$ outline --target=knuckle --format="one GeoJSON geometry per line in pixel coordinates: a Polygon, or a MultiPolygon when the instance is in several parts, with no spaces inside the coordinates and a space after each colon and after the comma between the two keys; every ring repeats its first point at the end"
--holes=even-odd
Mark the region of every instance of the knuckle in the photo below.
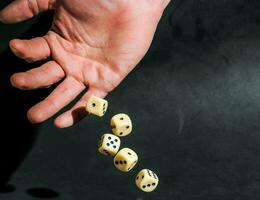
{"type": "Polygon", "coordinates": [[[27,0],[28,7],[31,12],[32,15],[34,16],[38,14],[39,12],[39,8],[37,0],[27,0]]]}

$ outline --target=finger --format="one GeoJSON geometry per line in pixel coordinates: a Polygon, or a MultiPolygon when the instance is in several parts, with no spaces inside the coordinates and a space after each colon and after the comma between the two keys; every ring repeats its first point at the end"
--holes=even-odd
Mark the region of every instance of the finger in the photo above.
{"type": "Polygon", "coordinates": [[[72,77],[68,77],[59,85],[58,85],[56,89],[45,99],[31,108],[28,112],[27,115],[28,115],[28,119],[33,123],[40,123],[46,120],[51,117],[65,106],[68,104],[83,91],[85,87],[84,84],[83,84],[72,77]]]}
{"type": "Polygon", "coordinates": [[[19,22],[31,18],[35,16],[41,12],[46,11],[53,8],[53,0],[16,0],[10,4],[1,11],[0,12],[0,21],[7,24],[19,22]]]}
{"type": "Polygon", "coordinates": [[[14,54],[19,57],[29,62],[33,62],[45,59],[50,56],[51,51],[47,42],[43,37],[39,37],[29,40],[25,40],[15,39],[11,41],[9,45],[14,54]]]}
{"type": "Polygon", "coordinates": [[[24,90],[30,90],[40,88],[46,88],[59,81],[65,76],[65,74],[61,67],[54,61],[50,61],[37,68],[32,69],[26,72],[17,73],[12,76],[11,79],[11,84],[15,87],[24,90]]]}
{"type": "Polygon", "coordinates": [[[82,119],[88,114],[85,108],[87,100],[93,95],[98,97],[103,98],[108,94],[95,89],[91,89],[86,92],[86,93],[72,108],[55,119],[54,124],[59,128],[66,128],[71,126],[78,122],[82,119]]]}

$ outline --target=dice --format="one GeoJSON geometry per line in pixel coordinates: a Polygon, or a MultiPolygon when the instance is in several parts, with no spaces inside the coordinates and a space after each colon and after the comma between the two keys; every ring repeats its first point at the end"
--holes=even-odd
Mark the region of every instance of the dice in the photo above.
{"type": "MultiPolygon", "coordinates": [[[[129,172],[137,164],[138,160],[138,156],[132,149],[128,148],[124,148],[119,150],[121,142],[119,137],[129,135],[132,130],[132,123],[130,117],[123,113],[115,115],[111,118],[110,123],[112,130],[113,134],[107,133],[103,134],[99,142],[98,147],[98,151],[102,154],[107,155],[114,156],[113,162],[115,167],[120,171],[125,172],[129,172]]],[[[142,169],[137,175],[135,179],[136,184],[139,189],[145,192],[151,192],[155,190],[158,185],[159,181],[158,176],[152,171],[148,169],[142,169]]],[[[107,101],[98,97],[93,96],[89,98],[86,106],[86,110],[90,113],[94,114],[98,116],[103,116],[107,109],[108,104],[107,101]]]]}
{"type": "Polygon", "coordinates": [[[131,133],[132,129],[132,124],[131,120],[128,115],[121,113],[112,117],[110,123],[112,128],[112,132],[116,135],[122,137],[120,136],[125,136],[131,133]]]}
{"type": "Polygon", "coordinates": [[[123,148],[118,152],[114,158],[114,164],[117,169],[123,172],[127,172],[131,170],[136,164],[138,160],[138,156],[137,155],[134,151],[129,148],[123,148]]]}
{"type": "Polygon", "coordinates": [[[148,169],[142,169],[137,175],[135,179],[136,184],[138,188],[145,192],[152,192],[157,186],[159,182],[158,176],[152,171],[148,169]]]}
{"type": "Polygon", "coordinates": [[[104,99],[94,96],[91,96],[88,100],[86,106],[86,110],[91,114],[96,115],[102,117],[105,113],[107,109],[108,106],[108,102],[104,99]]]}
{"type": "Polygon", "coordinates": [[[101,154],[113,156],[117,153],[120,147],[120,142],[121,144],[120,138],[115,135],[107,133],[105,134],[103,134],[101,138],[98,146],[98,150],[101,154]]]}

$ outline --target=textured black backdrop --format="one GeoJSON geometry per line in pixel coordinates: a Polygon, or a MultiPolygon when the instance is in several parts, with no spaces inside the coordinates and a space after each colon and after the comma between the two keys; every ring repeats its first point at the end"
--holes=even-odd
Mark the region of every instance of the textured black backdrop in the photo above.
{"type": "MultiPolygon", "coordinates": [[[[54,127],[51,120],[37,126],[30,125],[26,119],[26,110],[50,92],[53,88],[47,90],[26,92],[11,88],[8,78],[13,72],[23,70],[39,65],[39,63],[29,65],[13,56],[8,50],[0,55],[1,62],[0,75],[1,106],[0,157],[0,200],[34,200],[39,198],[46,199],[74,200],[95,199],[168,200],[195,200],[226,200],[255,200],[260,198],[260,36],[260,0],[220,0],[216,1],[200,0],[172,1],[167,9],[159,25],[152,45],[149,52],[138,66],[124,81],[118,88],[107,97],[110,104],[107,114],[104,118],[88,117],[72,128],[61,130],[54,127]],[[110,130],[109,125],[110,117],[119,112],[124,112],[130,115],[134,124],[134,133],[128,137],[123,138],[123,145],[134,149],[138,153],[140,161],[135,169],[127,174],[120,173],[113,167],[111,159],[97,153],[97,143],[101,134],[110,130]],[[155,192],[147,194],[138,191],[134,184],[134,176],[143,167],[154,169],[159,174],[160,184],[155,192]]],[[[16,26],[0,26],[0,37],[3,51],[8,39],[15,37],[29,38],[36,35],[42,35],[49,27],[51,20],[51,12],[38,20],[16,26]]]]}

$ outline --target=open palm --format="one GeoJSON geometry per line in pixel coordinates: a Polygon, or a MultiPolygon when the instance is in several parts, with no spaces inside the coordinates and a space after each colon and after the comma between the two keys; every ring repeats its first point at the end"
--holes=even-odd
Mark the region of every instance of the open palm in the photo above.
{"type": "Polygon", "coordinates": [[[78,0],[16,0],[0,12],[0,20],[5,23],[14,23],[36,16],[39,12],[54,9],[54,17],[51,30],[43,37],[34,38],[30,40],[21,40],[15,39],[10,42],[10,46],[12,50],[17,56],[30,62],[52,58],[40,67],[28,71],[14,74],[11,78],[12,85],[20,89],[28,90],[48,87],[57,82],[63,80],[48,97],[31,108],[28,112],[28,117],[31,122],[36,123],[40,123],[51,117],[83,92],[87,92],[82,97],[72,108],[55,119],[55,125],[60,128],[69,127],[82,118],[87,114],[84,108],[86,102],[91,95],[99,96],[103,98],[119,84],[124,78],[137,64],[143,57],[147,51],[150,45],[158,23],[164,9],[169,1],[165,0],[86,0],[82,1],[78,0]]]}

